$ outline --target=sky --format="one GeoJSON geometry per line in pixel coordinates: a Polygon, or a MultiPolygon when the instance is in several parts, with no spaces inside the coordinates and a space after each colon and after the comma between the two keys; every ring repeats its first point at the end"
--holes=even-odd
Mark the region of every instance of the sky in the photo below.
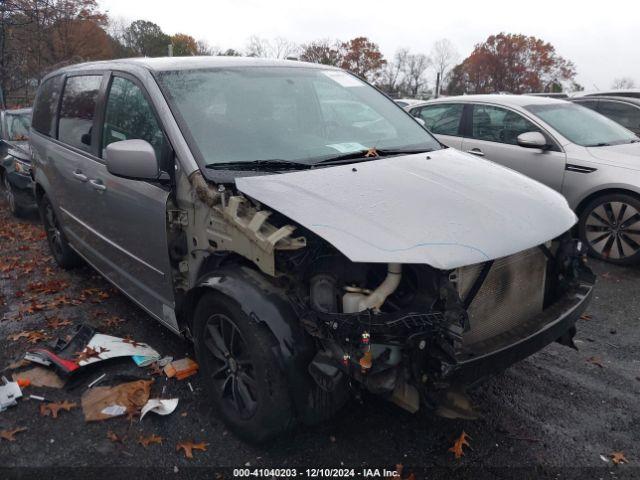
{"type": "Polygon", "coordinates": [[[158,24],[167,34],[185,33],[221,48],[244,49],[251,34],[266,38],[284,37],[300,44],[319,38],[347,40],[359,36],[367,36],[378,45],[388,60],[399,47],[407,47],[414,53],[429,53],[434,42],[447,37],[456,47],[462,59],[470,54],[475,44],[498,32],[519,33],[535,36],[551,43],[559,55],[574,62],[578,73],[576,80],[588,90],[609,89],[614,78],[631,77],[640,89],[640,2],[623,0],[591,1],[534,0],[530,1],[478,0],[398,0],[383,2],[356,0],[208,0],[98,0],[100,6],[113,16],[133,20],[142,18],[158,24]]]}

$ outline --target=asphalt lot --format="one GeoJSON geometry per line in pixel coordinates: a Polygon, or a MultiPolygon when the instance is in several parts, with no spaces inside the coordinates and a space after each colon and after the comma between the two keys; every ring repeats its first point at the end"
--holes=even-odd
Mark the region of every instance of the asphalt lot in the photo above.
{"type": "MultiPolygon", "coordinates": [[[[57,419],[39,416],[39,401],[23,400],[0,415],[0,430],[26,426],[13,443],[0,439],[0,467],[104,467],[112,465],[161,468],[168,473],[189,471],[189,467],[232,467],[341,466],[390,468],[399,463],[418,469],[431,468],[430,478],[447,478],[453,474],[475,478],[539,477],[545,474],[587,478],[640,477],[640,270],[592,262],[592,267],[599,277],[595,297],[588,311],[589,316],[578,321],[577,351],[554,344],[479,387],[471,394],[483,416],[478,421],[455,421],[438,418],[425,411],[412,416],[379,399],[368,397],[350,403],[335,419],[316,428],[301,428],[265,446],[250,446],[238,440],[211,413],[198,375],[182,382],[157,376],[151,392],[159,393],[166,384],[166,395],[181,398],[177,411],[166,417],[150,415],[141,421],[121,417],[98,423],[85,423],[80,407],[63,413],[57,419]],[[208,443],[207,451],[195,451],[191,461],[175,450],[177,442],[188,440],[208,443]],[[471,436],[470,447],[459,461],[447,450],[463,430],[471,436]],[[163,444],[144,447],[137,443],[138,436],[154,433],[163,437],[163,444]],[[617,466],[604,461],[614,451],[622,451],[629,463],[617,466]],[[109,430],[127,439],[114,443],[106,437],[109,430]]],[[[0,368],[9,377],[6,367],[21,356],[29,345],[24,338],[13,341],[7,337],[20,331],[43,330],[52,338],[69,334],[74,326],[48,328],[45,320],[57,317],[78,324],[85,322],[111,335],[132,337],[178,359],[193,352],[188,344],[152,320],[87,266],[67,273],[55,266],[36,217],[24,221],[11,218],[2,202],[0,210],[0,368]],[[62,290],[49,294],[35,294],[29,291],[30,283],[53,280],[62,290]],[[105,327],[105,320],[114,317],[126,320],[115,327],[105,327]]],[[[133,377],[150,378],[150,370],[138,367],[128,358],[101,363],[67,389],[26,388],[25,394],[45,395],[49,400],[78,402],[88,382],[106,371],[109,386],[133,377]]]]}

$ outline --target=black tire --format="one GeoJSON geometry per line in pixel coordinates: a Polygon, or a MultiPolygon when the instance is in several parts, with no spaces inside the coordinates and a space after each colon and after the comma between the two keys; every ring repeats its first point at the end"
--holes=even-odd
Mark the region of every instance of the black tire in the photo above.
{"type": "Polygon", "coordinates": [[[71,269],[81,265],[82,261],[78,255],[70,246],[64,234],[60,228],[56,214],[51,204],[46,195],[44,195],[39,202],[39,209],[41,220],[45,230],[51,253],[58,265],[64,269],[71,269]]]}
{"type": "Polygon", "coordinates": [[[598,197],[587,204],[581,213],[579,221],[579,237],[587,245],[590,255],[598,259],[621,265],[632,265],[640,263],[640,200],[632,195],[624,194],[611,194],[598,197]]]}
{"type": "Polygon", "coordinates": [[[21,206],[17,202],[11,183],[10,183],[6,174],[2,172],[2,179],[4,194],[8,204],[10,212],[16,217],[21,218],[27,215],[27,211],[21,206]]]}
{"type": "Polygon", "coordinates": [[[217,292],[205,292],[196,306],[194,318],[194,335],[196,356],[215,410],[234,433],[246,441],[260,443],[281,434],[294,424],[294,413],[286,378],[280,367],[273,351],[278,347],[275,339],[265,325],[251,321],[236,302],[217,292]]]}

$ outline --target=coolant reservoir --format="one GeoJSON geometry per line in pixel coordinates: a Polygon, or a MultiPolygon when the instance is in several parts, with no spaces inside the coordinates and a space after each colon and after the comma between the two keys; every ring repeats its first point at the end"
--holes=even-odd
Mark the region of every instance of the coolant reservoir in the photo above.
{"type": "Polygon", "coordinates": [[[357,292],[346,292],[343,297],[343,313],[356,313],[360,311],[359,304],[366,296],[365,294],[357,292]]]}

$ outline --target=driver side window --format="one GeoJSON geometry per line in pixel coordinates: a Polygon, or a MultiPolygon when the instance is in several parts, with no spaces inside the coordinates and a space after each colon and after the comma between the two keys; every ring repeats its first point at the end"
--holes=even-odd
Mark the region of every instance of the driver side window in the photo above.
{"type": "Polygon", "coordinates": [[[425,126],[431,133],[435,134],[455,136],[459,136],[459,127],[463,112],[463,104],[439,104],[422,107],[411,111],[412,115],[425,121],[425,126]]]}
{"type": "Polygon", "coordinates": [[[472,119],[472,133],[471,137],[478,140],[517,145],[517,138],[520,134],[528,132],[538,132],[542,133],[538,127],[518,113],[499,107],[484,105],[474,105],[472,119]]]}
{"type": "Polygon", "coordinates": [[[155,150],[157,158],[161,161],[165,139],[153,110],[139,87],[131,81],[121,77],[114,77],[111,83],[106,109],[103,131],[103,150],[111,143],[124,140],[135,139],[147,140],[155,150]]]}

